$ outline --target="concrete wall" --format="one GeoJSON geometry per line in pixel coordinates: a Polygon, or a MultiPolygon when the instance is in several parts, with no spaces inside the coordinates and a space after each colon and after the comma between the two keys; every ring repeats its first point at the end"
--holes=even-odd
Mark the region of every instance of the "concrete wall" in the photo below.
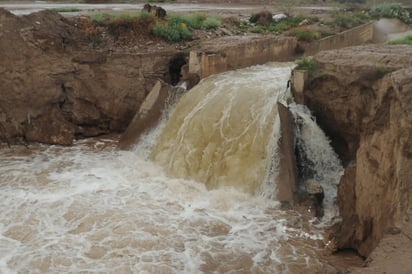
{"type": "Polygon", "coordinates": [[[296,69],[292,71],[292,75],[291,80],[292,84],[291,89],[295,102],[299,104],[304,104],[304,94],[305,82],[308,78],[309,74],[307,70],[296,70],[296,69]]]}
{"type": "Polygon", "coordinates": [[[240,36],[236,37],[225,37],[210,41],[202,45],[201,50],[195,50],[190,53],[189,64],[189,73],[197,73],[201,79],[210,75],[259,64],[263,64],[272,61],[286,61],[293,60],[295,55],[295,49],[297,45],[297,41],[295,37],[256,36],[252,36],[245,37],[240,36]]]}
{"type": "Polygon", "coordinates": [[[374,25],[373,21],[354,28],[329,37],[324,38],[313,42],[308,45],[305,49],[305,55],[313,55],[320,51],[326,50],[337,49],[345,47],[359,45],[367,43],[373,41],[374,25]]]}

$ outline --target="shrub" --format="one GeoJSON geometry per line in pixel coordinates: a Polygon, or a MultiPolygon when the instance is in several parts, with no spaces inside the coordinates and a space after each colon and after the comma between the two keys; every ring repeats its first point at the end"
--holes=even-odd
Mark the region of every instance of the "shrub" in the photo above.
{"type": "Polygon", "coordinates": [[[310,42],[317,39],[321,38],[321,34],[320,32],[306,29],[294,29],[293,31],[292,29],[292,34],[300,41],[310,42]]]}
{"type": "Polygon", "coordinates": [[[181,18],[181,21],[184,22],[190,27],[194,29],[201,29],[203,25],[203,23],[207,18],[208,17],[204,14],[202,13],[198,13],[190,15],[181,18]]]}
{"type": "Polygon", "coordinates": [[[250,32],[255,33],[259,33],[261,34],[266,32],[267,30],[264,26],[258,25],[250,29],[250,32]]]}
{"type": "Polygon", "coordinates": [[[394,3],[383,3],[379,5],[374,7],[370,10],[371,17],[372,16],[378,18],[382,17],[389,18],[397,18],[406,23],[411,23],[412,21],[409,13],[406,9],[402,8],[400,4],[394,3]]]}
{"type": "Polygon", "coordinates": [[[280,21],[280,22],[273,24],[269,27],[269,31],[274,32],[283,32],[290,29],[291,26],[287,24],[288,23],[284,21],[280,21]]]}
{"type": "Polygon", "coordinates": [[[207,17],[205,14],[201,13],[191,14],[193,15],[184,16],[180,16],[176,15],[169,17],[169,24],[176,25],[181,25],[183,22],[188,28],[197,29],[207,29],[216,28],[220,26],[221,24],[221,19],[217,17],[207,17]]]}
{"type": "Polygon", "coordinates": [[[151,14],[145,11],[142,11],[138,16],[139,20],[141,20],[145,21],[150,19],[151,18],[151,14]]]}
{"type": "Polygon", "coordinates": [[[311,75],[316,69],[316,64],[312,58],[308,57],[304,57],[296,61],[296,63],[297,65],[295,69],[302,70],[307,70],[311,75]]]}
{"type": "Polygon", "coordinates": [[[335,11],[332,16],[333,20],[327,23],[331,25],[336,25],[344,29],[349,29],[365,23],[370,20],[370,18],[368,14],[360,12],[360,11],[355,12],[335,11]]]}
{"type": "Polygon", "coordinates": [[[173,21],[175,22],[170,22],[166,23],[156,22],[156,23],[153,28],[153,34],[166,38],[169,42],[177,42],[181,40],[190,40],[192,37],[191,33],[188,29],[186,23],[182,22],[180,23],[177,21],[173,21]]]}
{"type": "Polygon", "coordinates": [[[202,28],[207,29],[214,29],[218,28],[221,24],[221,19],[217,17],[210,17],[203,21],[202,28]]]}

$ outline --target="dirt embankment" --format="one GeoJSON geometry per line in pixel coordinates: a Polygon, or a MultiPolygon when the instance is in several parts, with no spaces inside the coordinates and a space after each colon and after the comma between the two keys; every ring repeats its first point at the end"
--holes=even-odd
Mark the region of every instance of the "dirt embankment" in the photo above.
{"type": "Polygon", "coordinates": [[[120,47],[115,49],[109,47],[95,48],[88,29],[78,21],[69,20],[52,11],[45,11],[22,17],[18,17],[0,8],[0,88],[2,96],[0,98],[0,141],[12,143],[33,141],[52,144],[71,144],[75,137],[86,137],[124,130],[147,94],[158,78],[171,82],[171,66],[175,60],[181,58],[181,53],[173,46],[153,40],[149,46],[146,40],[134,44],[131,50],[120,47]],[[139,51],[139,46],[143,47],[144,51],[139,51]],[[150,46],[151,50],[146,50],[150,46]]]}
{"type": "MultiPolygon", "coordinates": [[[[339,248],[354,248],[363,256],[368,256],[381,241],[382,247],[374,252],[375,262],[383,259],[379,255],[392,256],[393,262],[385,261],[393,267],[393,273],[407,273],[404,262],[398,261],[403,255],[396,249],[381,251],[389,246],[399,246],[399,251],[411,249],[412,243],[412,168],[412,46],[379,46],[375,45],[346,48],[341,50],[320,52],[314,59],[317,65],[317,70],[308,82],[304,92],[305,103],[312,109],[320,125],[332,139],[332,143],[347,166],[338,191],[338,203],[343,221],[332,229],[331,236],[339,248]],[[396,242],[397,237],[407,243],[396,242]]],[[[410,271],[412,267],[410,261],[406,265],[410,271]]]]}

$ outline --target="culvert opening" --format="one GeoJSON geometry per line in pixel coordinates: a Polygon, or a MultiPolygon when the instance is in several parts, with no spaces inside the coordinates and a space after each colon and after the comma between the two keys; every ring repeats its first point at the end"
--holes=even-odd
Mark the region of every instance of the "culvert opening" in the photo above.
{"type": "Polygon", "coordinates": [[[185,54],[183,53],[178,53],[172,58],[169,64],[169,72],[172,86],[173,85],[175,85],[179,83],[181,76],[181,67],[187,63],[187,59],[185,54]]]}

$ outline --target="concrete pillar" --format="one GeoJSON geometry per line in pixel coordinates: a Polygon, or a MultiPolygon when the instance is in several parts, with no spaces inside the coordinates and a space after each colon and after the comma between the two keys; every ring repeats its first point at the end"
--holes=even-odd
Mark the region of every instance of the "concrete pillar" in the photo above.
{"type": "Polygon", "coordinates": [[[293,70],[292,73],[292,78],[291,80],[292,84],[291,88],[292,94],[296,103],[300,104],[304,104],[304,92],[305,82],[307,79],[309,74],[307,70],[293,70]]]}
{"type": "Polygon", "coordinates": [[[280,160],[279,165],[279,171],[277,179],[277,200],[281,202],[286,202],[290,205],[293,205],[294,201],[294,197],[297,187],[298,180],[296,159],[295,154],[294,140],[293,119],[292,115],[287,107],[280,103],[278,103],[278,114],[280,119],[281,131],[281,137],[279,143],[280,160]]]}

